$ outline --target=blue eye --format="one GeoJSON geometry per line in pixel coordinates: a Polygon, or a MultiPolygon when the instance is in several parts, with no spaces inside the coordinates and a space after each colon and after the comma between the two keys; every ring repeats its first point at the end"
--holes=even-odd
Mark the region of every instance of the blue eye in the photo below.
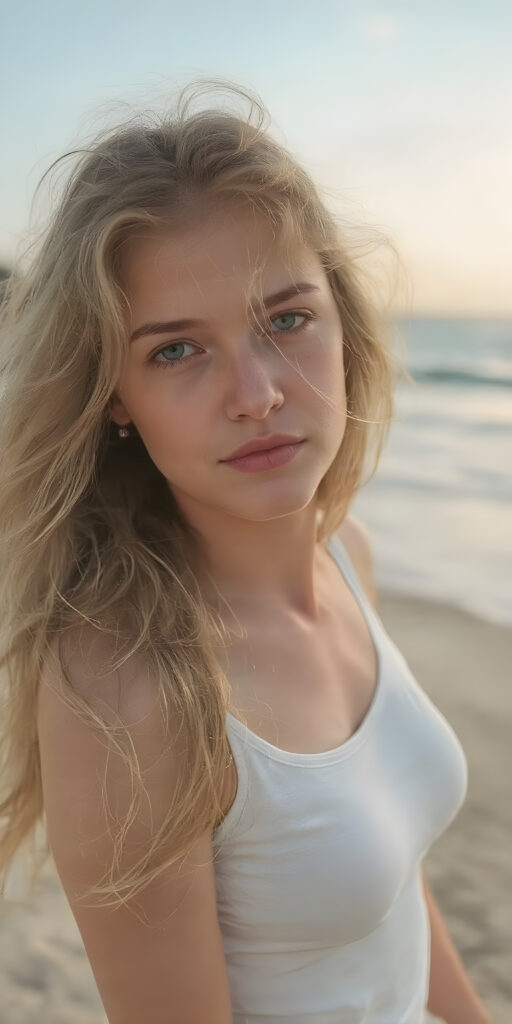
{"type": "Polygon", "coordinates": [[[176,349],[181,350],[188,345],[192,348],[195,348],[191,343],[178,341],[169,344],[157,352],[152,356],[150,361],[156,366],[166,369],[174,363],[182,362],[185,360],[177,358],[170,360],[165,359],[163,363],[159,361],[156,357],[164,352],[168,352],[176,349]]]}
{"type": "MultiPolygon", "coordinates": [[[[184,347],[188,346],[193,349],[198,347],[187,341],[175,341],[168,344],[153,354],[149,361],[155,366],[163,369],[167,369],[185,362],[192,356],[179,358],[180,354],[183,356],[182,351],[184,347]],[[170,359],[164,358],[162,362],[157,357],[172,350],[180,350],[177,354],[177,358],[170,359]]],[[[278,333],[284,333],[289,334],[302,329],[311,321],[316,318],[313,314],[292,311],[279,314],[271,319],[272,323],[277,320],[302,318],[303,323],[290,329],[278,330],[278,333]]]]}
{"type": "MultiPolygon", "coordinates": [[[[301,314],[293,312],[279,314],[279,315],[273,318],[273,320],[282,320],[288,318],[294,319],[297,317],[301,316],[303,320],[306,319],[305,314],[301,314]]],[[[291,329],[297,329],[296,327],[291,329]]],[[[289,332],[284,332],[287,333],[289,332]]]]}

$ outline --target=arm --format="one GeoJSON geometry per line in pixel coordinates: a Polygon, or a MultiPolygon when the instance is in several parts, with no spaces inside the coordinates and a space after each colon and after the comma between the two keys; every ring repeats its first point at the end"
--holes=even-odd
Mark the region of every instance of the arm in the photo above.
{"type": "Polygon", "coordinates": [[[431,1013],[440,1017],[448,1024],[491,1024],[491,1019],[472,985],[459,955],[451,940],[437,904],[423,872],[422,874],[424,893],[430,921],[431,939],[430,985],[427,1008],[431,1013]]]}
{"type": "MultiPolygon", "coordinates": [[[[429,916],[431,936],[430,986],[427,1008],[431,1013],[438,1016],[448,1024],[491,1024],[491,1019],[472,985],[459,955],[449,936],[438,906],[423,872],[422,876],[425,898],[429,916]]],[[[338,532],[347,550],[370,602],[377,608],[377,595],[374,577],[374,564],[370,533],[364,525],[352,517],[346,517],[338,532]]]]}
{"type": "MultiPolygon", "coordinates": [[[[128,768],[116,751],[107,751],[106,744],[62,701],[60,668],[48,662],[43,671],[38,698],[38,733],[48,838],[55,864],[86,951],[109,1024],[224,1024],[231,1021],[230,993],[222,939],[217,913],[211,828],[204,831],[183,863],[169,866],[117,909],[83,902],[82,894],[114,865],[113,824],[117,827],[133,804],[134,792],[128,768]]],[[[75,689],[86,695],[95,710],[111,723],[126,728],[144,781],[145,799],[125,835],[123,854],[115,869],[133,868],[167,820],[181,772],[183,748],[171,722],[168,728],[146,667],[132,654],[117,671],[103,672],[103,658],[98,660],[98,679],[94,679],[95,654],[86,639],[84,649],[89,650],[93,673],[80,654],[67,663],[75,689]]],[[[171,854],[172,836],[167,848],[171,854]]]]}

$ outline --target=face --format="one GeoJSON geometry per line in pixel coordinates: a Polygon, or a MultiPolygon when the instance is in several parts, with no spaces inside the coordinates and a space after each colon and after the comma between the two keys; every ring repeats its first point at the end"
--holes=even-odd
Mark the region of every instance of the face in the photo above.
{"type": "Polygon", "coordinates": [[[168,236],[133,238],[127,245],[122,266],[122,284],[130,303],[129,336],[145,325],[145,331],[132,341],[110,414],[117,424],[132,423],[188,520],[197,527],[208,512],[259,522],[296,513],[311,502],[342,441],[346,423],[342,323],[325,273],[317,254],[298,245],[293,254],[293,266],[280,258],[268,223],[251,212],[214,213],[202,223],[168,236]],[[286,433],[304,439],[293,458],[284,464],[254,472],[242,472],[223,461],[248,440],[271,433],[286,433]],[[259,327],[247,299],[253,297],[251,271],[262,256],[265,262],[258,288],[266,307],[257,306],[259,327]],[[193,318],[202,323],[151,334],[146,325],[193,318]],[[304,281],[314,288],[268,304],[268,296],[304,281]]]}

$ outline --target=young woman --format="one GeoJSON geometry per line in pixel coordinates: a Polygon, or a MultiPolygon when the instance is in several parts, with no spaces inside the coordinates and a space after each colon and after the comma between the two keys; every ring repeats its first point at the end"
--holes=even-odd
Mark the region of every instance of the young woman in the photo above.
{"type": "Polygon", "coordinates": [[[4,873],[21,843],[43,819],[48,843],[86,949],[110,1024],[421,1024],[426,1002],[451,1024],[488,1021],[422,879],[421,859],[464,802],[467,776],[466,758],[453,731],[419,686],[372,605],[374,590],[367,533],[347,512],[359,486],[376,468],[391,418],[396,365],[348,241],[305,171],[267,132],[264,109],[254,100],[248,118],[223,109],[190,112],[186,89],[173,112],[151,122],[137,118],[97,137],[77,163],[31,263],[14,273],[3,305],[0,498],[2,663],[8,695],[3,718],[3,833],[0,851],[4,873]]]}

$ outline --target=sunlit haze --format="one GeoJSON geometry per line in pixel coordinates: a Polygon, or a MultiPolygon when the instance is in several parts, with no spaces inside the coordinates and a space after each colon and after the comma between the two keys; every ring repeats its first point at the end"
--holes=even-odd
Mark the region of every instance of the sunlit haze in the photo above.
{"type": "Polygon", "coordinates": [[[53,160],[91,137],[95,130],[129,114],[132,108],[162,108],[179,87],[199,76],[227,77],[258,92],[271,114],[271,133],[292,150],[326,192],[327,201],[344,216],[378,228],[391,237],[407,270],[394,300],[396,307],[414,314],[511,316],[510,276],[512,121],[510,117],[512,6],[504,3],[373,3],[324,0],[314,5],[298,0],[246,4],[229,0],[220,6],[201,0],[187,4],[150,0],[143,6],[127,0],[21,1],[3,5],[1,38],[3,151],[0,194],[0,262],[10,265],[24,231],[47,212],[41,196],[30,219],[30,206],[38,180],[53,160]]]}

